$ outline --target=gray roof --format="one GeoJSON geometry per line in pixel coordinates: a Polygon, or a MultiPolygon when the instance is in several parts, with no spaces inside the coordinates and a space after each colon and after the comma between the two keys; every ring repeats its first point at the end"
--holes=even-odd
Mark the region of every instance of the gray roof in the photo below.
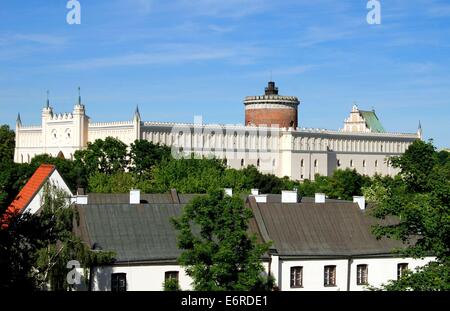
{"type": "Polygon", "coordinates": [[[372,225],[377,221],[365,211],[361,211],[356,203],[348,202],[328,202],[323,204],[307,203],[258,203],[249,201],[262,235],[267,240],[273,241],[273,247],[280,256],[350,256],[385,255],[392,254],[393,249],[404,247],[401,242],[384,238],[378,241],[371,232],[372,225]]]}
{"type": "MultiPolygon", "coordinates": [[[[200,194],[179,194],[175,192],[168,193],[159,193],[147,194],[141,193],[141,204],[166,203],[172,203],[176,204],[179,203],[186,204],[196,196],[200,194]]],[[[129,193],[88,193],[88,204],[128,204],[130,196],[129,193]]]]}
{"type": "Polygon", "coordinates": [[[176,217],[180,215],[182,204],[145,204],[133,205],[127,204],[103,205],[99,204],[87,205],[77,205],[80,217],[80,224],[77,229],[78,233],[91,247],[96,243],[101,249],[116,252],[116,262],[130,262],[168,260],[174,260],[179,256],[180,252],[177,247],[177,234],[170,221],[171,217],[176,217]]]}
{"type": "MultiPolygon", "coordinates": [[[[391,255],[394,248],[404,247],[402,243],[389,239],[378,240],[371,234],[371,227],[377,221],[365,211],[361,211],[356,203],[345,201],[328,201],[320,205],[305,199],[302,203],[257,203],[253,197],[249,197],[248,203],[255,217],[250,220],[249,230],[256,234],[258,241],[273,241],[272,249],[282,256],[312,257],[333,256],[378,256],[391,255]]],[[[180,203],[168,203],[160,202],[169,199],[163,195],[149,195],[156,203],[131,205],[127,203],[116,203],[124,199],[119,195],[108,195],[102,196],[94,195],[96,202],[109,202],[101,204],[76,205],[80,218],[79,224],[74,231],[92,247],[95,243],[103,249],[116,252],[116,262],[175,261],[181,252],[177,246],[177,232],[171,223],[170,218],[179,216],[188,199],[196,195],[184,196],[180,195],[180,203]]]]}

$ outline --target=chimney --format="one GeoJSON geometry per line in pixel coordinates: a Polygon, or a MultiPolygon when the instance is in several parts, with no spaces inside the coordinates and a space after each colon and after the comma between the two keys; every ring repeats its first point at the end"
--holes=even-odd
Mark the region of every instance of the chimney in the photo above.
{"type": "Polygon", "coordinates": [[[353,202],[358,204],[358,205],[361,210],[365,210],[365,197],[363,196],[353,196],[353,202]]]}
{"type": "Polygon", "coordinates": [[[81,205],[87,205],[88,203],[88,195],[77,195],[76,198],[75,203],[81,205]]]}
{"type": "Polygon", "coordinates": [[[259,189],[251,189],[251,194],[255,196],[258,195],[259,195],[259,189]]]}
{"type": "Polygon", "coordinates": [[[134,189],[130,190],[130,204],[140,204],[140,190],[138,189],[134,189]]]}
{"type": "Polygon", "coordinates": [[[254,195],[255,201],[258,203],[267,203],[267,194],[264,194],[260,195],[254,195]]]}
{"type": "Polygon", "coordinates": [[[325,194],[323,193],[315,193],[315,203],[325,203],[326,197],[325,199],[325,194]]]}
{"type": "Polygon", "coordinates": [[[284,203],[298,203],[298,195],[297,190],[287,191],[289,190],[284,190],[282,191],[281,202],[284,203]]]}
{"type": "Polygon", "coordinates": [[[226,188],[224,189],[225,193],[225,196],[229,196],[231,197],[233,193],[233,192],[232,188],[226,188]]]}

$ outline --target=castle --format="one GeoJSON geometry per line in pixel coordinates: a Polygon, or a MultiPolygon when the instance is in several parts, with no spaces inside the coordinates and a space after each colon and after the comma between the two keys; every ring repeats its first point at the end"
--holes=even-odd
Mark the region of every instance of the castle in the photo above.
{"type": "Polygon", "coordinates": [[[422,139],[422,130],[419,125],[418,133],[390,133],[385,131],[374,111],[362,111],[354,104],[349,117],[345,120],[343,129],[337,130],[311,129],[298,127],[298,107],[300,103],[297,97],[279,95],[275,83],[271,81],[266,88],[264,95],[246,97],[244,101],[245,109],[245,125],[228,125],[202,124],[201,119],[196,118],[193,124],[181,123],[147,122],[142,120],[137,107],[131,121],[100,123],[91,122],[80,95],[72,113],[56,114],[48,101],[42,111],[41,126],[23,126],[19,113],[16,123],[16,136],[15,161],[19,163],[30,162],[34,156],[44,153],[69,159],[73,159],[75,151],[85,148],[88,143],[111,136],[116,138],[129,145],[137,139],[142,139],[171,146],[174,156],[187,155],[193,153],[199,156],[212,156],[223,159],[229,167],[240,168],[254,164],[261,172],[274,174],[280,177],[287,176],[295,180],[314,179],[315,174],[329,176],[337,169],[356,169],[359,173],[371,176],[377,173],[384,175],[395,175],[398,171],[392,167],[388,158],[402,154],[415,139],[422,139]]]}

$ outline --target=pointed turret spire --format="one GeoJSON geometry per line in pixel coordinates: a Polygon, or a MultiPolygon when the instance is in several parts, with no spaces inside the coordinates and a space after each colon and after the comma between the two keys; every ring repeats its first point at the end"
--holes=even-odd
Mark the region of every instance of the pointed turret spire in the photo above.
{"type": "Polygon", "coordinates": [[[49,90],[47,90],[47,95],[46,106],[47,110],[50,106],[49,101],[49,90]]]}
{"type": "Polygon", "coordinates": [[[78,105],[82,106],[81,105],[81,89],[82,88],[78,87],[78,96],[79,94],[78,99],[78,105]]]}
{"type": "Polygon", "coordinates": [[[134,113],[135,118],[140,120],[141,118],[138,105],[136,106],[135,115],[134,113]]]}
{"type": "Polygon", "coordinates": [[[417,135],[421,140],[423,136],[423,133],[421,123],[419,119],[419,123],[417,133],[417,135]]]}
{"type": "Polygon", "coordinates": [[[22,124],[20,114],[19,112],[17,116],[16,123],[17,125],[21,125],[22,124]]]}

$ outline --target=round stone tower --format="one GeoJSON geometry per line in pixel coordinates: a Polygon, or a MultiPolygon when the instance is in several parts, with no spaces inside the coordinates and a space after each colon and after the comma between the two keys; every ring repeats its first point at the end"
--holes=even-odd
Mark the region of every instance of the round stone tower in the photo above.
{"type": "Polygon", "coordinates": [[[244,101],[245,109],[245,125],[249,126],[254,125],[258,126],[260,125],[273,126],[277,125],[280,127],[291,127],[296,128],[298,125],[298,109],[299,101],[297,97],[291,96],[282,96],[278,94],[278,89],[273,81],[270,81],[265,89],[265,95],[255,96],[247,96],[244,101]]]}

